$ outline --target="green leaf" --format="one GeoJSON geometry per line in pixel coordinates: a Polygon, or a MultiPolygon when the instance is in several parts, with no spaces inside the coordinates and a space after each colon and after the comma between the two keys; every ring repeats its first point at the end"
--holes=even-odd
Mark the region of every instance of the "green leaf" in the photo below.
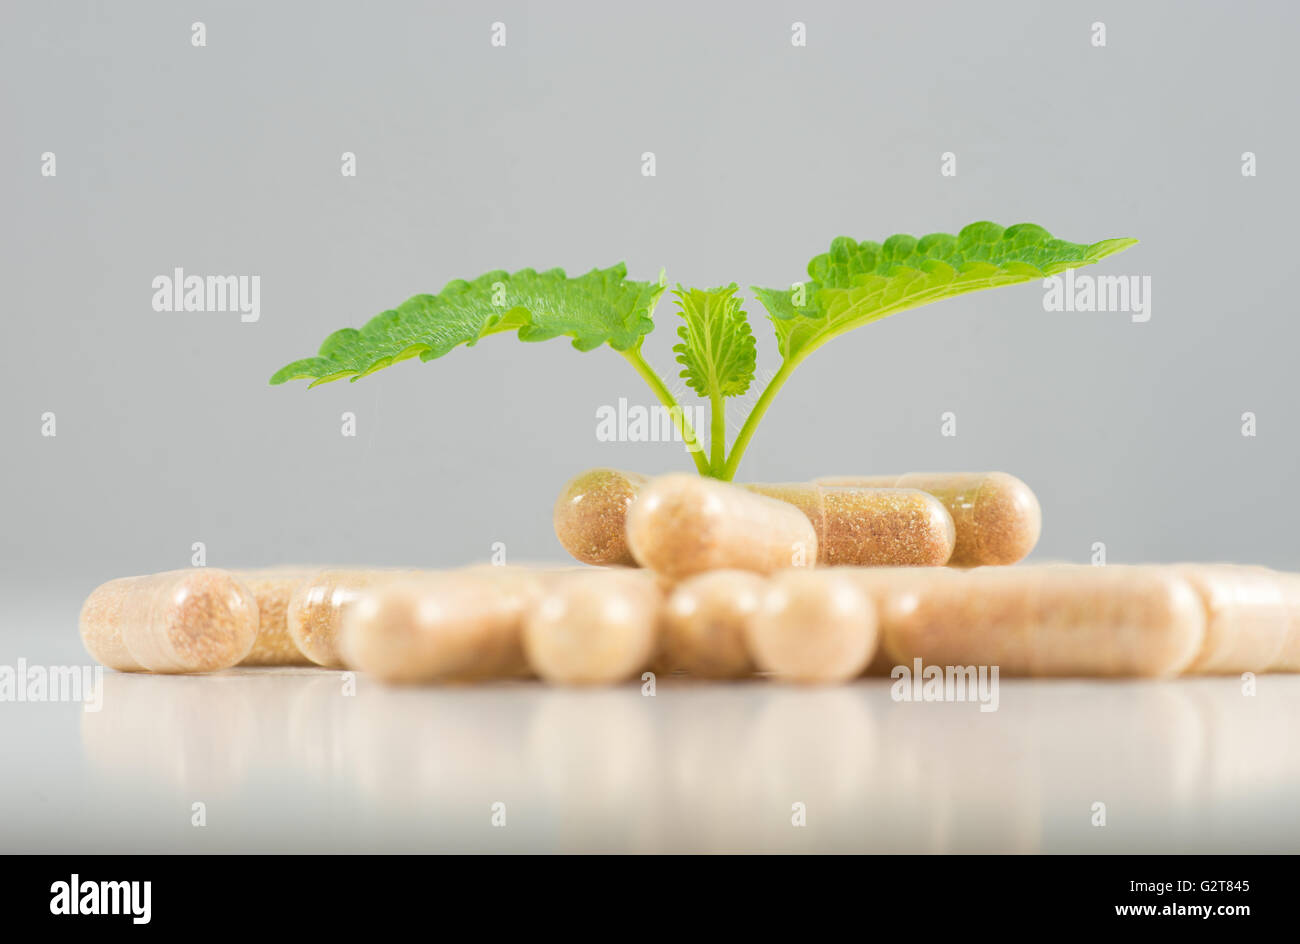
{"type": "Polygon", "coordinates": [[[1138,242],[1131,238],[1109,239],[1091,244],[1076,244],[1057,239],[1040,226],[1024,223],[1005,228],[990,222],[977,222],[964,227],[958,236],[938,233],[919,238],[899,233],[882,244],[843,237],[833,240],[829,252],[816,257],[808,264],[809,283],[788,290],[753,288],[773,323],[782,356],[787,361],[803,357],[832,338],[893,313],[971,291],[1040,279],[1073,267],[1094,263],[1138,242]]]}
{"type": "Polygon", "coordinates": [[[682,342],[674,346],[677,361],[684,367],[680,375],[691,389],[704,398],[740,396],[745,393],[754,377],[756,362],[756,345],[747,317],[735,295],[739,287],[734,283],[728,286],[711,289],[685,289],[679,285],[674,291],[684,323],[676,331],[682,342]]]}
{"type": "Polygon", "coordinates": [[[514,330],[521,341],[541,341],[561,336],[571,337],[575,348],[584,352],[606,344],[619,351],[634,349],[653,328],[652,314],[665,283],[628,281],[623,263],[570,279],[558,268],[539,273],[529,268],[513,273],[491,271],[471,281],[453,280],[438,295],[419,294],[371,319],[360,329],[345,328],[330,335],[321,345],[318,355],[288,364],[271,376],[271,385],[302,378],[313,380],[311,386],[347,377],[356,380],[387,366],[417,356],[424,362],[439,358],[461,344],[471,346],[484,336],[514,330]]]}

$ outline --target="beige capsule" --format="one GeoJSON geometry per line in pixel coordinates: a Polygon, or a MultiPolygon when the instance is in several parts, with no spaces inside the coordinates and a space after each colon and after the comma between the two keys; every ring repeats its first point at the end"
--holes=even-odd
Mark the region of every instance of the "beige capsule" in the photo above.
{"type": "Polygon", "coordinates": [[[956,537],[952,516],[939,500],[926,492],[915,489],[835,486],[812,483],[788,483],[784,484],[747,484],[747,489],[791,504],[803,511],[813,525],[818,537],[818,564],[829,566],[941,566],[948,563],[954,549],[956,537]]]}
{"type": "Polygon", "coordinates": [[[528,673],[522,642],[523,617],[542,595],[544,584],[542,573],[525,568],[487,567],[395,578],[362,592],[344,614],[341,651],[348,665],[391,683],[414,683],[519,677],[528,673]]]}
{"type": "Polygon", "coordinates": [[[533,671],[547,681],[565,684],[607,684],[627,680],[643,670],[655,654],[663,596],[652,574],[628,569],[615,569],[563,576],[555,580],[524,619],[524,652],[533,671]]]}
{"type": "Polygon", "coordinates": [[[762,577],[746,571],[718,570],[691,577],[676,586],[668,597],[664,606],[658,662],[669,670],[678,670],[706,678],[737,678],[752,674],[756,670],[749,653],[745,635],[746,624],[759,608],[766,581],[762,577]]]}
{"type": "Polygon", "coordinates": [[[1032,551],[1041,533],[1041,508],[1033,491],[1020,479],[1002,472],[982,473],[916,473],[880,476],[839,476],[819,478],[818,483],[828,485],[919,489],[936,497],[949,510],[955,526],[955,545],[949,563],[954,566],[1006,565],[1021,561],[1032,551]]]}
{"type": "Polygon", "coordinates": [[[863,674],[870,676],[888,676],[897,662],[888,651],[883,639],[885,628],[883,616],[893,597],[910,590],[922,591],[936,580],[959,578],[968,572],[950,567],[924,567],[860,568],[843,567],[837,573],[854,581],[855,585],[867,595],[877,615],[881,639],[872,661],[863,674]]]}
{"type": "Polygon", "coordinates": [[[1272,669],[1279,672],[1300,672],[1300,575],[1292,573],[1278,573],[1277,579],[1281,588],[1287,612],[1287,629],[1283,644],[1273,664],[1272,669]]]}
{"type": "Polygon", "coordinates": [[[309,579],[314,570],[299,568],[278,569],[234,572],[235,576],[247,586],[256,599],[259,616],[259,628],[252,650],[239,664],[243,666],[297,666],[314,664],[302,653],[288,629],[288,613],[290,601],[295,590],[309,579]]]}
{"type": "Polygon", "coordinates": [[[1172,565],[1171,571],[1186,579],[1200,596],[1206,610],[1206,634],[1200,652],[1186,671],[1190,674],[1232,674],[1267,671],[1282,660],[1292,616],[1279,574],[1263,568],[1242,566],[1241,565],[1172,565]]]}
{"type": "Polygon", "coordinates": [[[879,611],[891,598],[903,592],[913,590],[923,590],[938,581],[958,579],[970,574],[980,572],[946,568],[916,567],[880,568],[875,567],[857,568],[847,567],[838,572],[850,579],[869,597],[879,611]]]}
{"type": "MultiPolygon", "coordinates": [[[[818,537],[818,564],[861,566],[933,566],[948,563],[956,542],[956,531],[949,510],[935,497],[917,489],[866,488],[805,483],[758,483],[741,486],[751,491],[792,504],[805,513],[818,537]]],[[[643,475],[600,467],[586,471],[567,483],[554,508],[554,530],[567,551],[583,563],[625,565],[637,563],[627,543],[626,524],[631,505],[648,480],[643,475]]]]}
{"type": "Polygon", "coordinates": [[[185,673],[217,671],[234,666],[247,656],[256,639],[259,622],[256,600],[249,588],[228,572],[210,567],[111,580],[95,589],[84,602],[79,621],[81,637],[89,654],[104,665],[122,671],[147,671],[163,673],[185,673]]]}
{"type": "Polygon", "coordinates": [[[628,508],[648,479],[638,474],[607,468],[594,468],[581,473],[568,482],[557,499],[553,511],[554,530],[563,547],[577,560],[591,565],[633,565],[634,561],[625,538],[625,525],[628,508]]]}
{"type": "Polygon", "coordinates": [[[325,570],[314,575],[296,587],[289,601],[286,620],[291,638],[305,657],[315,664],[331,668],[342,668],[346,665],[340,648],[344,615],[362,592],[396,577],[411,576],[416,571],[368,570],[325,570]]]}
{"type": "Polygon", "coordinates": [[[631,507],[627,519],[627,540],[636,562],[674,580],[711,570],[736,569],[768,574],[792,566],[812,566],[818,558],[817,534],[810,520],[800,510],[788,504],[715,479],[677,473],[657,478],[645,487],[631,507]]]}
{"type": "Polygon", "coordinates": [[[868,596],[850,579],[837,570],[790,570],[777,575],[769,581],[758,609],[746,624],[746,639],[752,658],[759,668],[793,681],[815,683],[844,681],[862,674],[871,661],[877,646],[877,618],[868,596]]]}
{"type": "Polygon", "coordinates": [[[893,663],[910,665],[918,657],[926,665],[946,666],[989,665],[1008,676],[1165,677],[1184,671],[1196,657],[1206,636],[1205,609],[1188,582],[1170,570],[1154,567],[1051,565],[982,568],[961,574],[906,581],[886,596],[880,614],[883,647],[893,663]]]}

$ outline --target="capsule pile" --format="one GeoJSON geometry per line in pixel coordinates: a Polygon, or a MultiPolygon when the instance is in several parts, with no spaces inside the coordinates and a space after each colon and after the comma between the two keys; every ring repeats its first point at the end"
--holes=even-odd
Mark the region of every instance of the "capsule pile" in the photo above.
{"type": "Polygon", "coordinates": [[[232,572],[203,568],[109,581],[91,593],[80,614],[82,640],[93,658],[117,670],[200,674],[242,665],[304,665],[355,669],[392,684],[455,683],[536,677],[564,685],[611,684],[658,672],[717,679],[768,678],[828,684],[893,671],[895,666],[994,666],[1005,676],[1143,677],[1300,671],[1300,575],[1236,565],[1020,565],[1042,528],[1038,501],[1024,483],[1003,473],[820,479],[812,483],[735,485],[693,476],[647,477],[596,468],[569,482],[553,509],[557,537],[583,567],[475,566],[447,571],[286,569],[232,572]]]}

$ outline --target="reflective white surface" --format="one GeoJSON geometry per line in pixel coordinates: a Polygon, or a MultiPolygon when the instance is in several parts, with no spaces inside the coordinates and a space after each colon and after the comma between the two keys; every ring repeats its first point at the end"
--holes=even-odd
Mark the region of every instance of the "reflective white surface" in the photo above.
{"type": "Polygon", "coordinates": [[[387,689],[360,677],[350,696],[342,672],[297,669],[234,671],[204,678],[105,674],[102,711],[86,712],[77,704],[0,704],[0,851],[747,851],[1013,852],[1299,851],[1300,676],[1263,676],[1255,696],[1244,696],[1236,678],[1158,682],[1002,681],[999,710],[983,714],[974,703],[902,703],[891,700],[888,680],[866,680],[844,687],[806,690],[765,681],[728,684],[662,678],[651,698],[637,684],[601,690],[565,690],[530,682],[470,687],[387,689]],[[791,826],[794,803],[806,805],[806,827],[791,826]],[[505,827],[492,826],[493,803],[505,803],[505,827]],[[1094,802],[1105,803],[1106,826],[1092,826],[1094,802]],[[194,803],[205,804],[206,826],[191,825],[194,803]]]}

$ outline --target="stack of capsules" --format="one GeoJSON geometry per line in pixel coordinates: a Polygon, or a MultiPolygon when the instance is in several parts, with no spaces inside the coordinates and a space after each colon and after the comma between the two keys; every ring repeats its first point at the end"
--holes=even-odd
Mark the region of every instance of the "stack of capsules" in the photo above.
{"type": "Polygon", "coordinates": [[[81,612],[81,638],[94,659],[121,671],[208,672],[240,665],[309,665],[356,669],[391,683],[432,683],[535,677],[562,684],[616,683],[653,671],[730,679],[769,675],[802,682],[834,682],[891,671],[894,665],[995,666],[1008,676],[1150,677],[1300,670],[1300,576],[1237,565],[1020,565],[1042,529],[1038,502],[1024,482],[1003,473],[829,478],[801,484],[735,485],[684,474],[654,478],[597,468],[572,479],[556,502],[553,522],[562,545],[586,567],[474,566],[450,571],[310,570],[223,571],[205,568],[109,581],[91,593],[81,612]]]}

